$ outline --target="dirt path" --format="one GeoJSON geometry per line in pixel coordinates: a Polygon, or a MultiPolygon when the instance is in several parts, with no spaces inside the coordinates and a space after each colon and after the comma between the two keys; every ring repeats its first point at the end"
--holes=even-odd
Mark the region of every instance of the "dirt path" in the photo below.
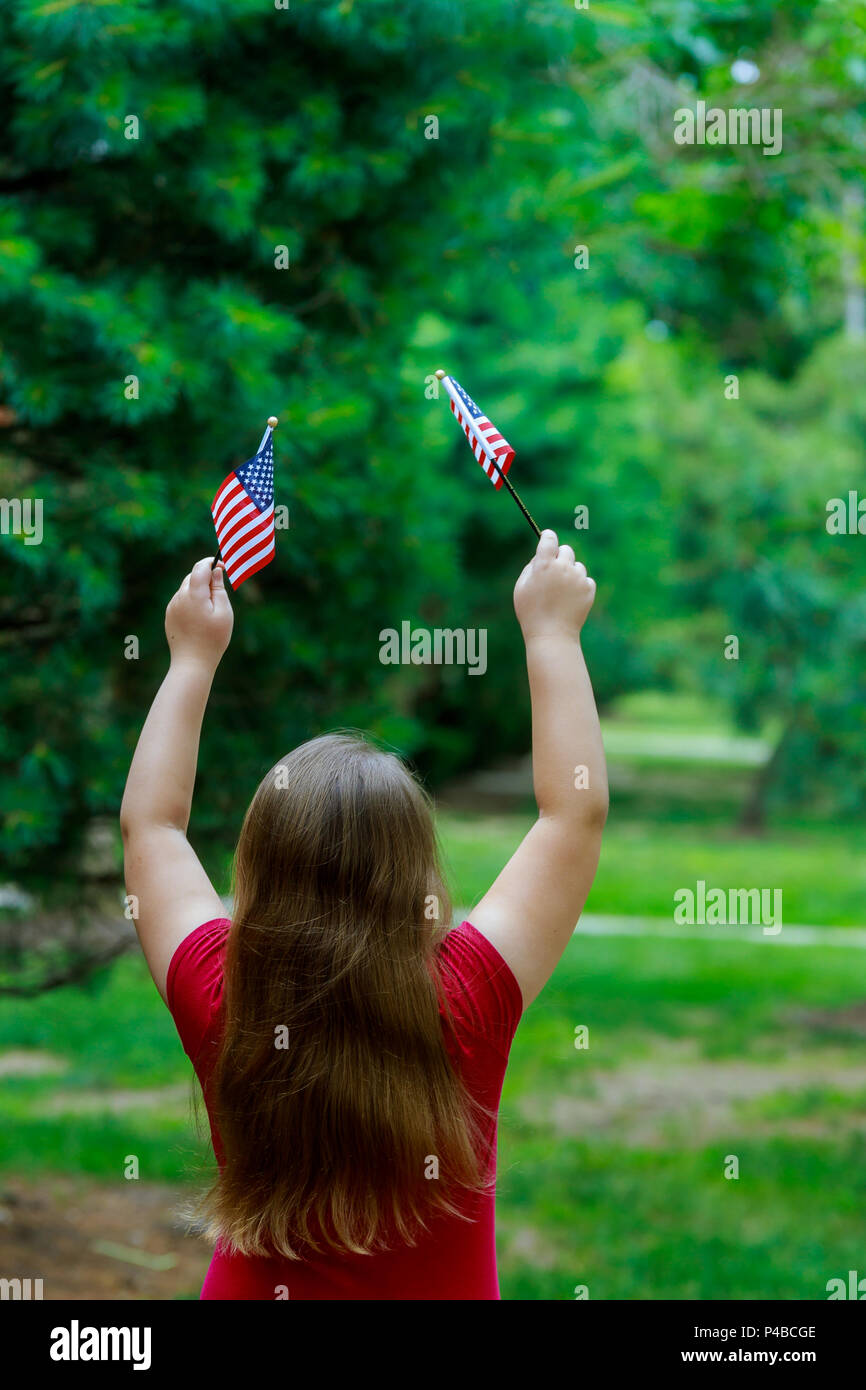
{"type": "MultiPolygon", "coordinates": [[[[866,1063],[853,1061],[850,1050],[795,1053],[777,1061],[713,1060],[699,1055],[693,1038],[657,1044],[653,1057],[609,1071],[589,1072],[584,1080],[576,1072],[573,1092],[561,1091],[552,1096],[528,1094],[518,1104],[529,1123],[550,1125],[563,1139],[602,1136],[605,1142],[640,1148],[701,1147],[720,1139],[780,1135],[787,1138],[808,1137],[834,1142],[851,1133],[863,1134],[866,1122],[856,1097],[866,1092],[866,1063]],[[852,1106],[838,1109],[831,1104],[796,1114],[797,1101],[805,1094],[851,1095],[852,1106]],[[782,1103],[780,1115],[762,1114],[755,1104],[772,1097],[782,1103]]],[[[863,1009],[832,1015],[825,1026],[838,1028],[846,1019],[851,1031],[864,1029],[863,1009]]],[[[818,1028],[824,1014],[807,1015],[818,1028]]]]}
{"type": "Polygon", "coordinates": [[[12,1177],[0,1180],[0,1278],[42,1278],[45,1300],[116,1300],[197,1298],[211,1256],[207,1243],[186,1233],[178,1209],[189,1196],[187,1189],[138,1181],[108,1183],[48,1176],[35,1180],[12,1177]]]}

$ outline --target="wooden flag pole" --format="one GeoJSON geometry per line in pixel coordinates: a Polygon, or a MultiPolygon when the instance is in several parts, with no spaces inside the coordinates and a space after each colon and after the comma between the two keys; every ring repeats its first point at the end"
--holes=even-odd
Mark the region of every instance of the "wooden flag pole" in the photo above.
{"type": "MultiPolygon", "coordinates": [[[[279,422],[277,417],[273,416],[267,418],[267,424],[270,429],[276,428],[279,422]]],[[[220,560],[219,552],[216,553],[212,565],[212,571],[215,569],[220,560]]]]}
{"type": "MultiPolygon", "coordinates": [[[[541,538],[541,531],[506,475],[499,467],[496,460],[485,447],[485,454],[516,503],[537,537],[541,538]]],[[[443,369],[438,369],[435,374],[438,379],[442,380],[446,374],[443,369]]]]}

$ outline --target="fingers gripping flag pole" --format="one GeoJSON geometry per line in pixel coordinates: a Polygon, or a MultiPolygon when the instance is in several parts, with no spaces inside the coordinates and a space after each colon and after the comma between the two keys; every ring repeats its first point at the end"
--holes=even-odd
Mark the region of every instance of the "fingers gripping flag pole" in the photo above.
{"type": "Polygon", "coordinates": [[[272,434],[279,421],[273,416],[268,419],[266,430],[255,456],[230,473],[218,490],[211,507],[219,548],[227,575],[235,589],[275,557],[273,450],[272,434]]]}
{"type": "Polygon", "coordinates": [[[475,457],[497,490],[505,486],[536,535],[540,538],[540,530],[506,475],[515,456],[513,449],[454,378],[439,369],[435,374],[448,395],[451,410],[464,432],[475,457]]]}

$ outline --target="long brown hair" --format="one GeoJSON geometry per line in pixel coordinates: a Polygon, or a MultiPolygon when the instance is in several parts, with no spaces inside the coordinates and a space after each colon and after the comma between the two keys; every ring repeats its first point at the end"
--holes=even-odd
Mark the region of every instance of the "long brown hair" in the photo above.
{"type": "Polygon", "coordinates": [[[430,799],[400,760],[356,735],[343,733],[319,737],[295,749],[264,777],[246,813],[235,856],[235,903],[225,962],[224,1026],[208,1092],[225,1158],[205,1203],[209,1234],[240,1253],[298,1258],[320,1249],[370,1254],[395,1242],[413,1243],[435,1213],[466,1214],[465,1198],[489,1183],[481,1117],[450,1063],[439,1008],[442,995],[436,950],[449,925],[451,911],[441,873],[430,799]],[[431,1179],[431,1159],[437,1161],[439,1177],[431,1179]]]}

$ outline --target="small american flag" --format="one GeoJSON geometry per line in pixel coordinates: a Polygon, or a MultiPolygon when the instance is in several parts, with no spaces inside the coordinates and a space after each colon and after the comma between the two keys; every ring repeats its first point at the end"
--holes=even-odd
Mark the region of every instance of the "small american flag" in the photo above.
{"type": "Polygon", "coordinates": [[[236,588],[272,560],[275,552],[273,454],[272,428],[269,424],[255,456],[231,472],[219,488],[211,507],[220,551],[231,583],[236,588]]]}
{"type": "Polygon", "coordinates": [[[449,397],[451,410],[463,429],[475,457],[497,490],[503,486],[503,475],[507,473],[514,456],[514,450],[453,377],[445,375],[440,379],[449,397]]]}

